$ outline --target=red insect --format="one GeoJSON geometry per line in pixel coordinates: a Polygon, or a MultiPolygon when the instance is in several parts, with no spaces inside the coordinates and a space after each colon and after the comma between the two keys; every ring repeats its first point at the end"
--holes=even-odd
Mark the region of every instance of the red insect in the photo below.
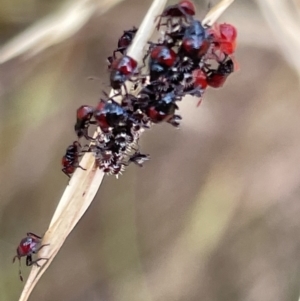
{"type": "Polygon", "coordinates": [[[235,52],[236,46],[237,30],[233,25],[225,23],[221,23],[223,24],[215,24],[214,27],[209,30],[209,32],[212,36],[214,46],[214,50],[219,50],[223,53],[227,55],[231,55],[235,52]]]}
{"type": "Polygon", "coordinates": [[[108,67],[111,69],[110,80],[111,87],[116,90],[120,90],[123,85],[126,91],[126,86],[124,85],[126,80],[131,80],[131,77],[137,73],[137,62],[132,58],[126,55],[121,58],[114,60],[110,66],[108,67]]]}
{"type": "Polygon", "coordinates": [[[116,58],[115,54],[117,53],[115,52],[120,52],[123,56],[134,38],[136,33],[138,29],[135,27],[132,28],[132,29],[125,31],[118,41],[118,48],[113,52],[113,56],[114,60],[116,58]]]}
{"type": "MultiPolygon", "coordinates": [[[[178,4],[167,6],[161,15],[157,16],[156,19],[159,18],[158,26],[156,27],[158,31],[161,25],[173,25],[172,24],[172,18],[176,17],[177,18],[184,19],[187,23],[189,18],[190,20],[191,16],[195,15],[195,7],[193,3],[191,1],[187,0],[181,0],[178,4]],[[162,24],[161,24],[162,18],[167,18],[167,19],[166,23],[162,24]]],[[[179,21],[182,22],[182,21],[183,20],[179,21]]]]}
{"type": "Polygon", "coordinates": [[[174,47],[175,46],[179,47],[181,45],[182,39],[184,35],[187,25],[183,25],[178,26],[178,24],[173,24],[167,32],[166,31],[162,40],[161,44],[168,46],[170,48],[174,47]]]}
{"type": "Polygon", "coordinates": [[[207,78],[205,73],[200,69],[197,69],[193,71],[194,83],[194,88],[197,89],[198,89],[200,95],[198,96],[200,97],[197,104],[197,107],[199,107],[202,102],[202,97],[205,90],[208,84],[207,82],[207,78]]]}
{"type": "Polygon", "coordinates": [[[227,78],[234,70],[234,64],[231,58],[227,57],[229,58],[224,60],[225,61],[220,62],[218,68],[215,70],[209,70],[207,73],[207,84],[212,87],[217,88],[222,87],[224,84],[227,78]]]}
{"type": "Polygon", "coordinates": [[[175,112],[178,108],[175,101],[181,99],[181,97],[176,95],[174,91],[172,92],[166,93],[166,94],[162,96],[160,94],[158,99],[150,102],[146,112],[147,115],[153,123],[159,123],[163,121],[167,122],[171,124],[176,127],[180,124],[174,123],[173,124],[174,119],[175,114],[175,112]]]}
{"type": "Polygon", "coordinates": [[[21,257],[25,257],[26,255],[26,266],[36,265],[39,267],[41,266],[37,263],[41,260],[48,260],[48,258],[39,258],[35,260],[32,260],[32,254],[35,254],[39,252],[44,246],[48,246],[50,244],[47,244],[41,245],[41,242],[42,238],[34,233],[28,232],[26,237],[22,239],[16,251],[17,251],[17,255],[13,257],[13,262],[14,264],[16,257],[19,261],[19,276],[21,281],[23,281],[23,279],[21,269],[21,257]]]}
{"type": "Polygon", "coordinates": [[[208,85],[206,73],[199,68],[192,71],[192,78],[193,84],[191,88],[189,89],[185,89],[185,93],[190,94],[190,95],[200,97],[199,101],[198,102],[197,107],[201,104],[202,100],[202,97],[208,85]]]}
{"type": "Polygon", "coordinates": [[[63,166],[62,170],[70,179],[71,173],[72,175],[75,171],[77,167],[82,168],[80,169],[86,170],[86,169],[80,166],[79,163],[79,159],[81,146],[79,142],[78,141],[74,141],[67,149],[65,154],[62,159],[62,166],[63,166]]]}
{"type": "Polygon", "coordinates": [[[155,62],[165,67],[169,67],[173,66],[176,60],[177,56],[175,52],[170,48],[166,46],[158,45],[160,46],[155,46],[155,47],[151,49],[150,56],[150,60],[153,62],[155,62]]]}
{"type": "Polygon", "coordinates": [[[161,76],[167,73],[170,69],[175,63],[177,59],[177,54],[169,47],[162,45],[151,44],[147,53],[144,57],[143,60],[145,66],[145,62],[146,58],[150,55],[149,64],[150,76],[150,80],[151,82],[156,80],[161,76]]]}
{"type": "Polygon", "coordinates": [[[77,109],[77,119],[74,129],[75,127],[75,131],[77,134],[78,138],[81,138],[83,135],[86,139],[93,140],[93,138],[88,135],[88,128],[90,124],[94,124],[97,122],[95,121],[91,121],[92,117],[93,117],[94,109],[93,107],[87,105],[83,105],[77,109]]]}
{"type": "Polygon", "coordinates": [[[207,77],[205,73],[199,68],[200,69],[196,69],[193,71],[194,87],[197,88],[198,88],[202,90],[205,90],[208,84],[207,81],[207,77]]]}
{"type": "Polygon", "coordinates": [[[94,116],[98,124],[103,132],[107,132],[109,131],[109,127],[115,127],[121,125],[125,125],[126,123],[127,118],[127,114],[125,110],[117,103],[113,101],[109,101],[103,100],[101,99],[99,103],[94,112],[94,116]]]}
{"type": "Polygon", "coordinates": [[[198,62],[201,58],[208,50],[210,46],[211,43],[209,35],[207,31],[198,20],[194,20],[191,25],[186,28],[182,42],[179,52],[198,62]]]}

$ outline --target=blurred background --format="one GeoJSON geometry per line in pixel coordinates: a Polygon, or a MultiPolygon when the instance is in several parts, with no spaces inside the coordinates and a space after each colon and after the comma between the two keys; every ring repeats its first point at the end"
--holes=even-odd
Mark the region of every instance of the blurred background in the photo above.
{"type": "MultiPolygon", "coordinates": [[[[270,1],[238,0],[219,19],[234,24],[238,29],[238,48],[235,56],[241,69],[229,77],[224,88],[208,90],[200,107],[196,108],[197,98],[186,99],[180,104],[183,121],[179,131],[167,124],[157,125],[141,137],[142,151],[152,156],[142,169],[131,165],[121,178],[106,177],[94,201],[32,293],[30,300],[99,301],[216,301],[298,300],[300,284],[300,200],[300,150],[299,51],[299,45],[293,42],[291,34],[299,37],[299,26],[289,23],[298,16],[300,3],[295,0],[274,0],[278,10],[272,11],[270,1]],[[286,15],[279,3],[290,6],[290,16],[286,15]]],[[[79,0],[65,3],[57,0],[1,0],[0,11],[0,188],[0,301],[17,301],[24,285],[18,279],[18,264],[12,265],[12,258],[21,239],[29,231],[42,235],[46,230],[58,202],[69,180],[61,171],[61,158],[67,146],[76,139],[73,129],[76,109],[83,104],[96,105],[102,90],[109,91],[106,59],[116,47],[117,41],[124,30],[139,25],[151,3],[147,0],[114,0],[107,1],[79,0]],[[48,31],[56,25],[58,31],[48,31]],[[92,81],[88,77],[100,78],[92,81]]],[[[208,2],[196,1],[199,19],[207,13],[208,2]]],[[[25,281],[30,270],[22,262],[25,281]]]]}

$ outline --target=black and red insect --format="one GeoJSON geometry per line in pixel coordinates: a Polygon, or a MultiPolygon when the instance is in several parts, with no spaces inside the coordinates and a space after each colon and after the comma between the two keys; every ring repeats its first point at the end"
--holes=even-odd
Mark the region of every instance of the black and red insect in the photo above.
{"type": "Polygon", "coordinates": [[[173,50],[169,47],[162,45],[150,45],[149,51],[146,55],[143,60],[145,62],[146,57],[150,54],[149,65],[150,76],[150,80],[151,82],[157,80],[161,75],[165,75],[175,63],[177,58],[177,55],[174,50],[173,50]]]}
{"type": "Polygon", "coordinates": [[[156,27],[158,31],[161,25],[165,25],[169,26],[172,25],[172,20],[173,22],[174,18],[179,18],[179,22],[182,23],[182,19],[186,21],[187,22],[193,18],[191,17],[195,15],[195,7],[193,3],[191,1],[187,0],[181,0],[178,4],[172,5],[169,6],[165,8],[161,15],[157,16],[156,19],[159,18],[159,21],[157,27],[156,27]],[[166,22],[163,24],[161,24],[162,20],[162,18],[166,18],[166,22]]]}
{"type": "Polygon", "coordinates": [[[186,27],[184,35],[182,40],[182,44],[179,50],[179,54],[190,58],[194,60],[198,64],[203,55],[207,52],[210,46],[211,42],[211,38],[206,29],[202,25],[200,21],[194,20],[190,26],[186,27]]]}
{"type": "Polygon", "coordinates": [[[138,29],[135,27],[132,28],[132,29],[124,31],[123,35],[122,35],[118,41],[118,47],[113,52],[113,57],[115,60],[116,56],[116,53],[119,52],[123,55],[125,54],[127,49],[130,45],[133,40],[138,29]]]}
{"type": "Polygon", "coordinates": [[[100,126],[101,130],[106,133],[110,130],[108,129],[111,128],[126,124],[126,121],[128,117],[127,112],[116,102],[112,100],[105,100],[101,99],[96,108],[94,112],[94,116],[97,122],[97,125],[100,126]]]}
{"type": "Polygon", "coordinates": [[[208,85],[207,80],[207,76],[205,72],[200,68],[197,68],[192,71],[190,75],[190,78],[186,79],[187,82],[190,81],[190,83],[187,83],[183,91],[184,91],[185,94],[187,94],[198,97],[202,97],[203,94],[208,85]]]}
{"type": "Polygon", "coordinates": [[[169,47],[162,45],[160,45],[150,44],[150,62],[154,62],[159,64],[163,66],[164,67],[172,67],[176,61],[177,56],[174,50],[173,50],[169,47]]]}
{"type": "Polygon", "coordinates": [[[41,245],[42,237],[39,236],[31,232],[26,233],[26,237],[22,239],[16,251],[17,255],[13,257],[13,264],[17,258],[19,261],[19,276],[21,281],[23,281],[23,279],[21,269],[21,257],[26,257],[26,266],[30,266],[35,265],[39,267],[41,266],[37,263],[41,260],[48,260],[48,258],[39,258],[35,260],[32,260],[32,254],[36,254],[37,253],[44,247],[49,245],[50,244],[45,244],[41,245]]]}
{"type": "Polygon", "coordinates": [[[234,64],[233,60],[229,57],[227,57],[224,61],[220,62],[218,68],[216,69],[211,69],[207,72],[207,76],[206,80],[208,85],[215,88],[218,88],[223,86],[226,80],[231,73],[234,72],[234,64]]]}
{"type": "Polygon", "coordinates": [[[230,55],[233,54],[236,48],[237,29],[232,25],[227,23],[223,23],[219,24],[215,24],[211,29],[210,27],[209,32],[212,38],[213,48],[214,51],[219,50],[226,55],[230,55]]]}
{"type": "Polygon", "coordinates": [[[179,24],[175,24],[171,26],[168,31],[166,31],[162,39],[161,44],[162,44],[171,48],[175,46],[178,47],[181,45],[183,36],[187,27],[187,25],[182,25],[184,24],[178,25],[179,24]]]}
{"type": "Polygon", "coordinates": [[[178,108],[176,101],[181,99],[181,97],[176,95],[174,91],[161,95],[157,94],[157,99],[153,101],[149,102],[148,109],[147,107],[146,113],[150,120],[155,123],[159,123],[163,121],[173,124],[175,126],[179,126],[172,123],[173,119],[175,115],[175,110],[179,109],[178,108]]]}
{"type": "Polygon", "coordinates": [[[96,121],[92,120],[94,121],[91,120],[93,116],[94,110],[94,108],[85,104],[77,109],[77,116],[76,123],[74,127],[76,133],[79,139],[80,138],[84,136],[84,137],[89,140],[93,140],[93,138],[88,135],[88,129],[90,124],[96,124],[96,121]]]}
{"type": "Polygon", "coordinates": [[[67,149],[65,154],[62,158],[62,167],[63,165],[62,171],[69,177],[73,174],[78,167],[84,170],[86,169],[82,167],[79,164],[79,158],[81,154],[81,146],[79,142],[78,141],[74,141],[67,149]]]}
{"type": "Polygon", "coordinates": [[[123,85],[126,91],[125,81],[130,80],[132,81],[132,77],[137,74],[137,62],[132,58],[129,56],[125,55],[122,57],[114,60],[109,67],[111,71],[110,76],[110,81],[111,87],[115,90],[120,90],[123,85]]]}

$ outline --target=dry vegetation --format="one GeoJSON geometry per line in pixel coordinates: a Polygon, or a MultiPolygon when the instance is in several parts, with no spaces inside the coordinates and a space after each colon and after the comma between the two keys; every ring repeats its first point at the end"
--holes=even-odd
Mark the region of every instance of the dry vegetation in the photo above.
{"type": "MultiPolygon", "coordinates": [[[[41,280],[29,300],[105,300],[109,301],[224,300],[273,300],[297,300],[300,286],[299,267],[299,215],[300,153],[298,65],[286,49],[291,43],[285,25],[276,23],[276,15],[270,7],[260,6],[246,0],[237,2],[223,15],[222,20],[235,24],[239,31],[239,46],[236,56],[240,65],[240,71],[232,76],[224,88],[208,92],[200,108],[196,108],[197,99],[186,99],[182,104],[183,124],[178,131],[167,125],[156,126],[142,138],[143,148],[151,154],[152,159],[142,170],[131,166],[122,178],[106,177],[95,200],[41,280]],[[274,35],[261,15],[260,7],[275,25],[282,29],[281,37],[274,35]]],[[[126,0],[102,15],[99,6],[81,29],[65,42],[46,48],[38,54],[28,59],[24,56],[17,57],[0,65],[1,83],[0,115],[1,149],[0,170],[1,195],[0,210],[1,217],[0,236],[0,301],[17,300],[23,287],[18,278],[17,267],[10,264],[17,244],[26,231],[44,233],[67,183],[67,179],[60,171],[60,158],[67,144],[73,139],[74,110],[83,103],[94,104],[102,89],[108,86],[105,58],[109,55],[122,31],[141,22],[152,1],[126,0]],[[99,76],[101,81],[87,81],[88,76],[99,76]]],[[[24,9],[17,0],[10,3],[4,1],[1,16],[1,42],[8,41],[28,25],[55,9],[56,2],[34,1],[24,9]],[[22,9],[28,18],[22,17],[22,9]]],[[[198,1],[199,17],[206,14],[206,4],[198,1]]],[[[299,29],[295,25],[292,30],[299,36],[299,29]]],[[[266,6],[273,1],[264,1],[266,6]]],[[[29,270],[24,268],[25,277],[29,270]]],[[[293,5],[297,2],[285,1],[293,5]]]]}

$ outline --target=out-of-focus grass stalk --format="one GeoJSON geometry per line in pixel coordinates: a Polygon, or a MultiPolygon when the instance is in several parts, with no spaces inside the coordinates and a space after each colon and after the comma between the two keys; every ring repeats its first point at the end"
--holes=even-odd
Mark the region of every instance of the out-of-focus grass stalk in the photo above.
{"type": "Polygon", "coordinates": [[[223,0],[221,1],[213,7],[210,10],[204,18],[202,22],[203,25],[212,26],[216,21],[223,13],[234,1],[235,0],[223,0]]]}
{"type": "MultiPolygon", "coordinates": [[[[104,174],[101,170],[95,167],[95,160],[93,154],[87,153],[83,156],[80,165],[87,169],[85,170],[77,169],[65,191],[58,205],[51,221],[50,225],[43,238],[42,244],[51,244],[40,251],[38,257],[49,258],[41,268],[33,267],[24,288],[19,301],[27,301],[32,291],[40,278],[49,266],[60,249],[67,237],[81,218],[93,200],[103,180],[104,174]]],[[[155,19],[163,10],[167,0],[154,0],[144,19],[127,54],[132,57],[137,61],[141,61],[143,53],[143,49],[153,32],[155,27],[155,19]]],[[[216,6],[212,8],[204,19],[203,24],[212,25],[215,21],[234,0],[223,0],[216,6]]]]}
{"type": "Polygon", "coordinates": [[[29,58],[45,50],[51,46],[62,42],[74,35],[76,32],[82,28],[94,13],[99,12],[101,15],[123,0],[108,0],[104,1],[90,0],[70,0],[61,9],[61,10],[50,15],[37,22],[9,41],[0,48],[0,64],[4,63],[12,59],[21,55],[25,57],[29,58]]]}
{"type": "MultiPolygon", "coordinates": [[[[299,55],[300,51],[300,41],[299,37],[300,29],[300,13],[299,2],[286,0],[256,0],[264,16],[268,23],[270,28],[274,34],[274,38],[277,39],[279,45],[285,58],[292,68],[296,70],[298,75],[298,79],[300,80],[300,59],[299,55]]],[[[300,301],[300,296],[298,300],[300,301]]]]}
{"type": "Polygon", "coordinates": [[[299,37],[300,29],[300,13],[299,6],[296,5],[296,3],[290,0],[258,0],[256,1],[260,8],[265,18],[274,34],[274,39],[277,39],[279,47],[280,47],[284,56],[293,69],[297,71],[299,77],[300,79],[300,59],[299,55],[300,51],[300,41],[299,37]]]}

